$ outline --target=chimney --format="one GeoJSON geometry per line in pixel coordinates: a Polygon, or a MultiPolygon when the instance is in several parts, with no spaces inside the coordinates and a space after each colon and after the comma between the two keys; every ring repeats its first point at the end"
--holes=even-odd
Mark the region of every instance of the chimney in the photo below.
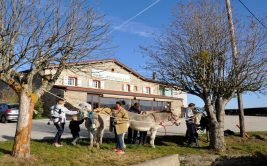
{"type": "Polygon", "coordinates": [[[152,78],[153,80],[157,80],[157,76],[156,72],[153,72],[152,74],[152,78]]]}

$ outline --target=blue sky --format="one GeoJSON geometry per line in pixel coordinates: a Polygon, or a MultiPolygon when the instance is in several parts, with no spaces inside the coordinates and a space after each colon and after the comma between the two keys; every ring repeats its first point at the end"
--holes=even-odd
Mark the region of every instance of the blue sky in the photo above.
{"type": "MultiPolygon", "coordinates": [[[[113,46],[112,53],[108,56],[111,58],[116,58],[134,70],[147,77],[151,77],[151,72],[147,71],[143,69],[148,58],[140,52],[139,46],[147,46],[153,44],[153,36],[156,36],[165,31],[166,28],[172,20],[172,11],[177,4],[178,0],[95,0],[91,1],[97,12],[99,12],[106,15],[106,19],[111,25],[112,30],[110,37],[113,46]],[[122,24],[127,20],[135,16],[141,11],[153,3],[156,4],[126,24],[122,24]]],[[[267,14],[267,0],[243,0],[243,2],[256,16],[261,17],[267,14]]],[[[253,107],[267,107],[267,96],[256,94],[244,94],[244,108],[253,107]]],[[[231,0],[233,11],[237,11],[238,16],[242,15],[241,19],[246,19],[246,16],[251,16],[238,0],[231,0]]],[[[199,98],[189,95],[188,101],[196,103],[199,107],[203,106],[203,102],[199,98]]],[[[236,108],[236,99],[234,99],[228,103],[227,108],[236,108]]]]}

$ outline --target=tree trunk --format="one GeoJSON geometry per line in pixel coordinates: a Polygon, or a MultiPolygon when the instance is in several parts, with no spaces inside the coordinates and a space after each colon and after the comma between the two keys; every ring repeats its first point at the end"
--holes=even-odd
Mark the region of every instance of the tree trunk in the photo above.
{"type": "Polygon", "coordinates": [[[209,135],[210,133],[210,146],[211,148],[216,150],[217,151],[221,152],[225,151],[224,133],[224,124],[225,123],[221,122],[212,121],[210,126],[210,130],[209,135]]]}
{"type": "Polygon", "coordinates": [[[210,133],[209,131],[210,139],[210,148],[211,148],[219,152],[221,152],[225,151],[224,131],[224,112],[225,104],[224,100],[220,98],[220,99],[217,100],[214,105],[209,104],[207,107],[210,117],[210,133]],[[215,107],[215,112],[214,110],[215,107]]]}
{"type": "Polygon", "coordinates": [[[245,136],[245,129],[244,120],[244,116],[243,101],[242,95],[241,93],[237,93],[238,104],[239,114],[239,120],[240,132],[240,136],[244,138],[245,136]]]}
{"type": "Polygon", "coordinates": [[[27,92],[27,88],[24,88],[19,94],[19,99],[20,97],[19,104],[20,102],[19,111],[19,115],[16,130],[15,138],[13,147],[12,152],[12,156],[20,158],[26,158],[30,157],[30,141],[32,126],[32,115],[36,99],[34,99],[32,94],[28,94],[27,92]]]}

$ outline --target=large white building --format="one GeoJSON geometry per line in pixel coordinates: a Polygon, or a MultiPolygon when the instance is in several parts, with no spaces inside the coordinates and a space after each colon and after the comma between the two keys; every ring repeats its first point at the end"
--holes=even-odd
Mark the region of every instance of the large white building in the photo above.
{"type": "MultiPolygon", "coordinates": [[[[181,112],[181,108],[187,106],[187,94],[176,90],[161,82],[154,79],[147,79],[115,59],[107,59],[101,60],[83,62],[76,64],[80,69],[75,71],[71,70],[64,70],[55,84],[51,92],[66,98],[74,102],[81,101],[85,101],[90,103],[96,107],[112,107],[117,100],[125,100],[126,104],[126,108],[128,108],[136,102],[140,103],[141,109],[143,111],[171,109],[181,112]]],[[[47,110],[52,105],[55,100],[52,99],[55,97],[48,93],[43,97],[46,103],[45,105],[47,110]]],[[[46,74],[53,74],[58,65],[52,65],[46,70],[46,74]]],[[[75,64],[67,64],[71,66],[75,64]]]]}

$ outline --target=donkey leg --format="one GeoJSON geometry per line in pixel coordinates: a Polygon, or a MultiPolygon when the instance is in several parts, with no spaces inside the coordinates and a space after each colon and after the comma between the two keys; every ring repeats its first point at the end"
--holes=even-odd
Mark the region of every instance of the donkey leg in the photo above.
{"type": "Polygon", "coordinates": [[[100,133],[99,138],[100,136],[99,141],[100,146],[102,143],[104,133],[104,129],[100,131],[100,133]]]}
{"type": "Polygon", "coordinates": [[[102,144],[102,136],[101,138],[102,134],[101,132],[103,132],[101,130],[97,130],[96,137],[96,145],[97,149],[99,149],[101,144],[102,144]]]}
{"type": "Polygon", "coordinates": [[[206,130],[207,140],[208,143],[210,139],[209,138],[209,130],[206,130]]]}
{"type": "Polygon", "coordinates": [[[93,147],[94,137],[93,133],[91,131],[89,132],[90,144],[91,149],[93,147]]]}
{"type": "Polygon", "coordinates": [[[98,135],[96,135],[95,138],[95,143],[98,150],[100,147],[100,142],[99,144],[100,140],[100,136],[98,135]]]}
{"type": "Polygon", "coordinates": [[[150,141],[150,145],[154,148],[155,148],[154,142],[156,135],[157,131],[158,130],[154,129],[149,130],[151,131],[150,141]]]}

